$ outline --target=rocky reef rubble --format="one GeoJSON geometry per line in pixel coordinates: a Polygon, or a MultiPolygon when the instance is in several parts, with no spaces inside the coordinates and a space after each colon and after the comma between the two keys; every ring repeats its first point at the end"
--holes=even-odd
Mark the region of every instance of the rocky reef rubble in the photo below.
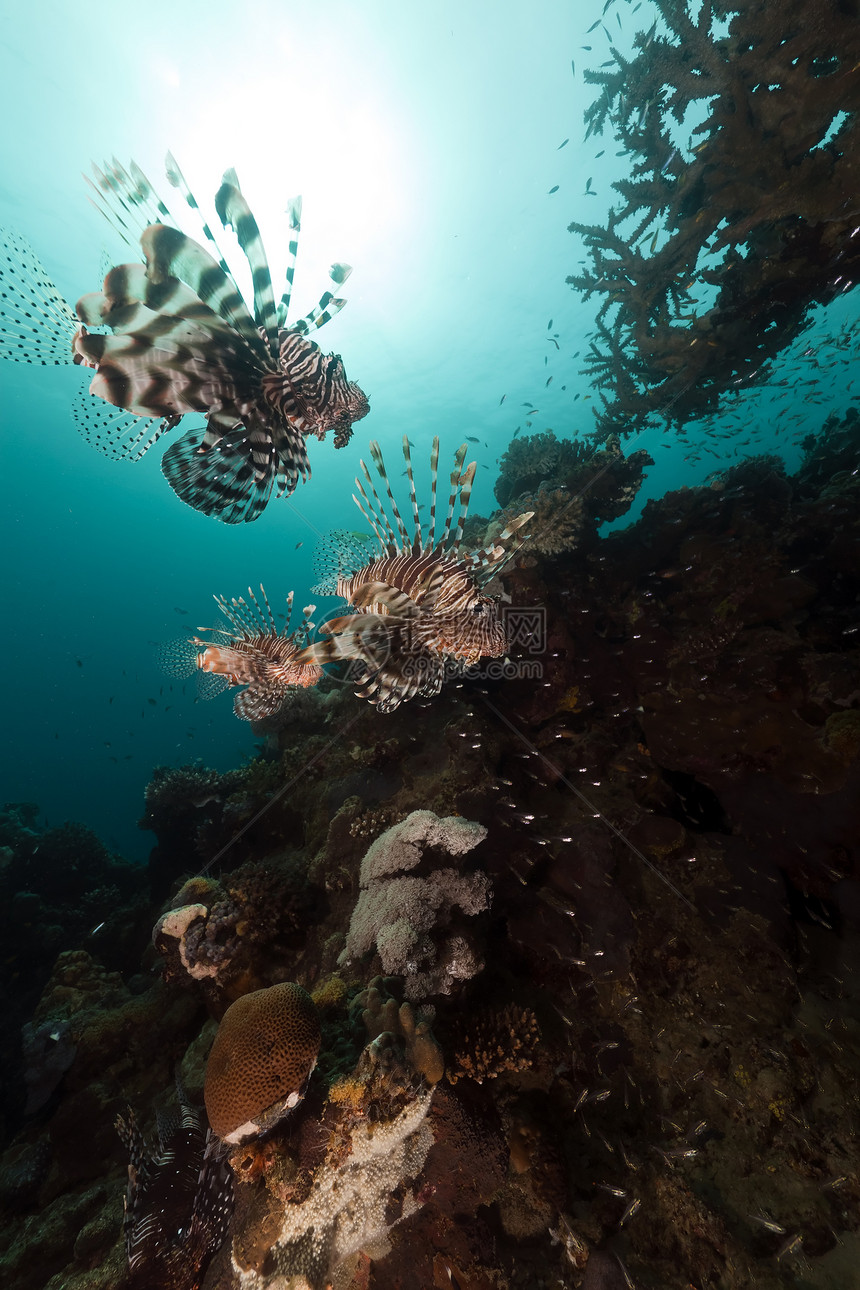
{"type": "Polygon", "coordinates": [[[513,657],[540,667],[459,681],[435,701],[383,718],[330,679],[290,730],[270,731],[271,759],[224,780],[201,768],[159,774],[147,817],[158,838],[153,872],[119,903],[129,935],[121,960],[101,961],[98,946],[68,948],[57,957],[27,1017],[32,1036],[59,1034],[64,1066],[46,1101],[24,1114],[25,1080],[6,1102],[7,1145],[0,1159],[0,1280],[12,1290],[121,1290],[132,1285],[121,1234],[128,1156],[112,1125],[133,1106],[142,1135],[154,1140],[172,1105],[175,1072],[191,1105],[202,1108],[208,1050],[232,1001],[294,981],[311,997],[319,1025],[319,1051],[304,1094],[268,1132],[224,1145],[236,1189],[228,1233],[196,1283],[204,1290],[467,1288],[709,1286],[745,1290],[851,1285],[860,1253],[858,933],[860,929],[860,474],[860,417],[829,423],[792,477],[775,458],[757,458],[647,505],[640,521],[563,559],[526,553],[504,576],[512,604],[545,624],[513,657]],[[388,883],[418,882],[415,918],[395,945],[364,905],[385,906],[388,883]],[[469,972],[441,971],[457,936],[471,949],[469,972]],[[434,875],[447,869],[447,894],[428,899],[434,875]],[[145,927],[131,914],[145,900],[145,927]]]}

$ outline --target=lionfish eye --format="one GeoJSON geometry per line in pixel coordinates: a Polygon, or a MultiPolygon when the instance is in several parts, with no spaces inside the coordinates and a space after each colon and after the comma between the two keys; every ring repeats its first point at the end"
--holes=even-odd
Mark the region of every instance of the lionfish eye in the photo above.
{"type": "Polygon", "coordinates": [[[486,608],[486,604],[482,602],[479,602],[474,605],[472,610],[473,614],[478,615],[483,614],[486,608]]]}

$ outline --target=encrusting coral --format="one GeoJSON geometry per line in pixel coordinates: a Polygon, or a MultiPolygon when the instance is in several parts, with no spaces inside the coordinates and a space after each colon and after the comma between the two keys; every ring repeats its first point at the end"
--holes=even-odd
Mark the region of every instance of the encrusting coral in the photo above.
{"type": "Polygon", "coordinates": [[[240,1290],[280,1290],[288,1285],[296,1290],[321,1290],[326,1284],[348,1285],[349,1262],[359,1252],[374,1259],[382,1258],[390,1248],[389,1230],[418,1210],[422,1203],[420,1175],[434,1138],[427,1119],[433,1091],[417,1082],[392,1049],[375,1041],[366,1047],[353,1074],[333,1085],[320,1124],[328,1130],[324,1157],[314,1168],[312,1185],[299,1194],[289,1185],[280,1198],[278,1178],[267,1178],[267,1195],[261,1197],[242,1233],[233,1239],[232,1270],[240,1290]]]}
{"type": "Polygon", "coordinates": [[[481,872],[464,874],[449,866],[431,868],[426,877],[411,874],[422,862],[426,850],[440,852],[460,858],[484,840],[487,830],[480,824],[457,817],[440,818],[430,811],[414,811],[404,820],[384,832],[369,848],[361,864],[359,897],[352,914],[346,944],[338,962],[345,964],[363,955],[375,946],[387,975],[403,975],[406,998],[416,1000],[435,993],[450,993],[455,981],[468,979],[480,969],[480,961],[465,935],[446,931],[455,908],[471,917],[489,908],[490,880],[481,872]]]}
{"type": "Polygon", "coordinates": [[[211,1129],[224,1141],[233,1144],[268,1129],[299,1103],[315,1065],[320,1043],[320,1021],[310,995],[298,984],[287,982],[242,996],[229,1007],[222,1018],[207,1063],[204,1096],[211,1129]]]}

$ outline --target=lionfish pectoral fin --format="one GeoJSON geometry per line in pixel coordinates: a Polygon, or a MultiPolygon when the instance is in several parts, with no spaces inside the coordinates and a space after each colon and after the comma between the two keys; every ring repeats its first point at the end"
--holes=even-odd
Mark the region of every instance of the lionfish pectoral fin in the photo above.
{"type": "Polygon", "coordinates": [[[81,436],[96,449],[114,460],[139,460],[160,437],[179,423],[181,416],[161,417],[141,417],[117,407],[110,402],[92,396],[88,389],[83,388],[76,395],[72,405],[72,417],[81,436]]]}
{"type": "Polygon", "coordinates": [[[78,321],[74,311],[51,280],[29,243],[22,236],[3,228],[0,232],[0,356],[10,361],[42,365],[70,365],[74,363],[73,338],[78,328],[78,321]]]}
{"type": "Polygon", "coordinates": [[[362,609],[372,605],[379,605],[385,608],[388,613],[402,618],[415,616],[421,612],[419,608],[406,592],[382,581],[373,581],[359,585],[350,598],[350,602],[354,607],[362,609]]]}
{"type": "Polygon", "coordinates": [[[186,637],[179,637],[158,644],[155,649],[156,659],[163,672],[171,676],[182,679],[193,675],[198,669],[201,650],[201,644],[186,637]]]}
{"type": "MultiPolygon", "coordinates": [[[[162,459],[162,472],[177,496],[192,508],[231,524],[252,521],[261,514],[267,503],[281,464],[271,445],[256,444],[242,423],[226,422],[211,413],[208,426],[189,430],[169,448],[162,459]]],[[[296,467],[293,472],[290,491],[297,484],[299,471],[296,467]]]]}

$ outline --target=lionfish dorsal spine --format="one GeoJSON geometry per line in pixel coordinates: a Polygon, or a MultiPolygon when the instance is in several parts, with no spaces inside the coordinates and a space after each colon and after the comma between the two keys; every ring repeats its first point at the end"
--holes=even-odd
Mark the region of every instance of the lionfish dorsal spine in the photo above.
{"type": "Polygon", "coordinates": [[[130,176],[115,158],[111,163],[106,163],[103,170],[93,163],[92,168],[95,178],[95,183],[87,174],[82,176],[94,195],[89,198],[91,203],[108,222],[124,243],[139,254],[139,239],[147,223],[158,221],[163,206],[142,171],[130,176]]]}
{"type": "Polygon", "coordinates": [[[347,302],[345,298],[335,297],[331,291],[327,290],[323,294],[318,302],[309,313],[295,323],[290,325],[289,330],[296,332],[304,336],[312,329],[317,329],[323,326],[343,308],[347,302]]]}
{"type": "Polygon", "coordinates": [[[467,444],[463,443],[457,450],[454,459],[454,464],[450,478],[450,493],[443,532],[439,544],[443,549],[449,540],[455,503],[462,483],[462,468],[468,449],[467,444]]]}
{"type": "Polygon", "coordinates": [[[260,594],[264,609],[260,608],[252,588],[249,585],[248,593],[255,607],[259,620],[263,623],[267,630],[270,630],[274,635],[278,635],[278,629],[262,582],[260,585],[260,594]]]}
{"type": "Polygon", "coordinates": [[[460,479],[460,510],[453,542],[452,554],[456,555],[459,551],[470,501],[472,487],[477,467],[476,462],[471,462],[460,479]]]}
{"type": "MultiPolygon", "coordinates": [[[[371,501],[360,479],[356,476],[355,483],[367,506],[386,536],[381,539],[385,545],[396,549],[397,544],[395,534],[381,501],[377,493],[367,466],[363,459],[360,459],[359,464],[364,475],[373,501],[371,501]]],[[[360,508],[368,521],[372,523],[371,516],[365,513],[359,502],[360,508]]]]}
{"type": "Polygon", "coordinates": [[[223,227],[232,227],[251,270],[255,321],[266,337],[266,342],[273,361],[277,365],[279,350],[277,317],[270,270],[258,224],[241,191],[235,169],[230,168],[224,173],[222,184],[215,197],[215,208],[223,227]]]}
{"type": "Polygon", "coordinates": [[[286,596],[286,610],[285,623],[281,634],[286,637],[289,633],[291,623],[294,593],[291,589],[286,596]]]}
{"type": "Polygon", "coordinates": [[[414,529],[413,553],[417,554],[423,547],[423,533],[418,506],[411,457],[410,446],[408,436],[403,435],[403,450],[409,487],[414,529]]]}
{"type": "Polygon", "coordinates": [[[299,237],[301,228],[302,197],[299,195],[289,199],[287,207],[288,223],[290,234],[287,263],[285,277],[286,281],[285,288],[278,307],[278,325],[285,328],[288,317],[294,279],[299,237]]]}
{"type": "Polygon", "coordinates": [[[372,440],[369,445],[372,458],[385,490],[397,528],[401,546],[405,551],[411,547],[411,540],[393,495],[384,462],[380,446],[377,440],[372,440]]]}
{"type": "Polygon", "coordinates": [[[429,551],[433,549],[435,536],[436,516],[437,488],[439,448],[439,437],[435,435],[432,441],[430,463],[431,485],[429,529],[427,543],[429,551]]]}
{"type": "Polygon", "coordinates": [[[483,585],[498,573],[522,547],[529,536],[521,531],[533,516],[535,512],[524,512],[510,521],[497,537],[494,542],[470,554],[467,561],[470,570],[479,586],[483,585]]]}
{"type": "MultiPolygon", "coordinates": [[[[165,158],[165,168],[168,182],[179,191],[188,206],[199,220],[202,232],[212,249],[212,254],[222,272],[232,280],[232,274],[213,232],[202,212],[178,164],[169,150],[165,158]]],[[[173,218],[159,198],[159,205],[164,215],[173,218]]]]}

